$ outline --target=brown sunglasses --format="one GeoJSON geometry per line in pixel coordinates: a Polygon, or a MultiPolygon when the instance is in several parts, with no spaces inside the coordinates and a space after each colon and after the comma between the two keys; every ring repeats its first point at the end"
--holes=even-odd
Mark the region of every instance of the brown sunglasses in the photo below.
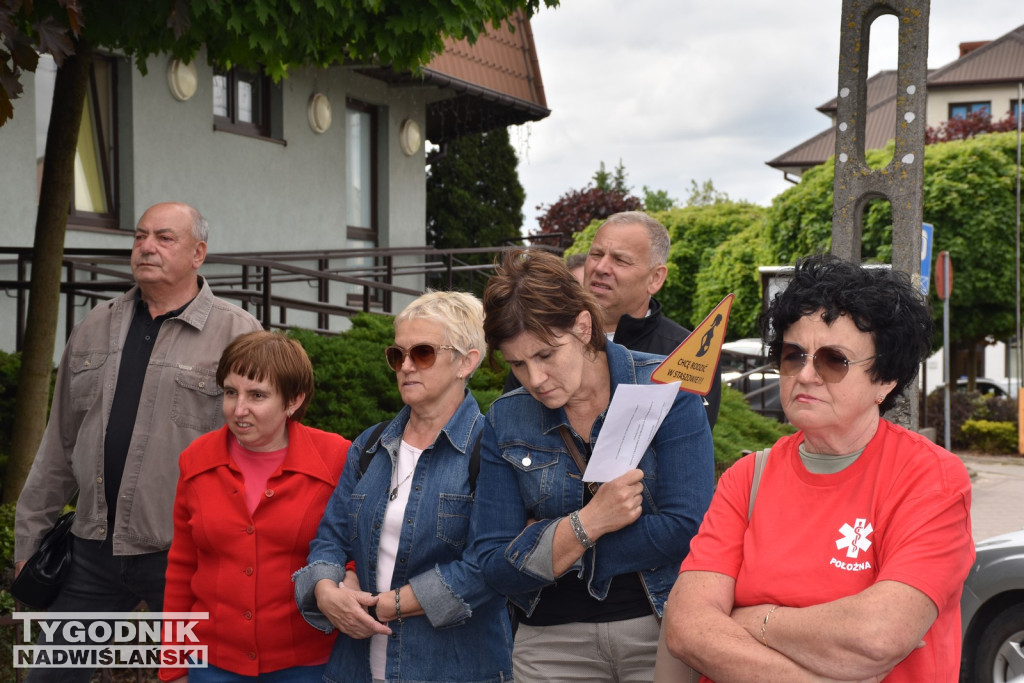
{"type": "Polygon", "coordinates": [[[455,351],[456,347],[448,345],[435,345],[423,343],[412,346],[408,350],[396,345],[389,346],[385,350],[385,356],[388,364],[396,373],[404,362],[406,355],[410,358],[417,369],[424,370],[433,366],[436,360],[437,352],[444,349],[455,351]]]}
{"type": "Polygon", "coordinates": [[[857,360],[850,360],[837,348],[830,346],[819,347],[814,354],[807,353],[803,348],[796,344],[785,342],[781,347],[778,363],[779,374],[783,376],[793,376],[798,375],[806,364],[807,359],[812,359],[814,370],[825,383],[837,383],[843,380],[848,373],[850,366],[866,362],[878,358],[881,354],[857,360]]]}

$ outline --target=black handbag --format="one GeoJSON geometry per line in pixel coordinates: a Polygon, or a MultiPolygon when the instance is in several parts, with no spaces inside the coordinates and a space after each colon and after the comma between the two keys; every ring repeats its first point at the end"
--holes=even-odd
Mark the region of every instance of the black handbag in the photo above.
{"type": "Polygon", "coordinates": [[[47,609],[54,601],[60,592],[64,578],[71,564],[72,554],[72,540],[71,529],[76,513],[72,511],[60,516],[55,525],[43,538],[38,549],[26,562],[21,571],[11,585],[9,592],[16,600],[29,607],[40,610],[47,609]]]}

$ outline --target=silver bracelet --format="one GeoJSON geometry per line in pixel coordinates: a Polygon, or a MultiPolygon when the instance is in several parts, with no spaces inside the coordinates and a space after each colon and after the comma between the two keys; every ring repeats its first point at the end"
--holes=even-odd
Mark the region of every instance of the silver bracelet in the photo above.
{"type": "Polygon", "coordinates": [[[400,604],[400,593],[401,587],[395,591],[395,603],[396,619],[397,623],[401,625],[403,621],[400,604]]]}
{"type": "Polygon", "coordinates": [[[597,543],[589,538],[585,530],[579,517],[579,511],[573,511],[568,516],[571,527],[579,543],[586,549],[592,548],[597,543]]]}

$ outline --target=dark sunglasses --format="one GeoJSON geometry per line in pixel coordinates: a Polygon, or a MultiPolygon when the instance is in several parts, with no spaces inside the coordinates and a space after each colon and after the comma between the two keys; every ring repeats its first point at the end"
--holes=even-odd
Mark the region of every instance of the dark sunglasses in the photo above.
{"type": "Polygon", "coordinates": [[[390,346],[385,349],[385,356],[388,364],[396,373],[404,362],[407,355],[418,369],[424,370],[434,366],[438,350],[457,350],[455,346],[445,345],[434,346],[430,344],[422,343],[413,346],[407,350],[395,345],[390,346]]]}
{"type": "Polygon", "coordinates": [[[812,359],[815,372],[827,383],[837,383],[843,380],[847,374],[851,365],[862,363],[878,358],[881,354],[858,360],[850,360],[837,348],[830,346],[825,346],[818,348],[815,354],[808,354],[801,346],[791,343],[782,343],[778,364],[779,374],[783,376],[794,376],[799,374],[805,365],[808,358],[812,359]]]}

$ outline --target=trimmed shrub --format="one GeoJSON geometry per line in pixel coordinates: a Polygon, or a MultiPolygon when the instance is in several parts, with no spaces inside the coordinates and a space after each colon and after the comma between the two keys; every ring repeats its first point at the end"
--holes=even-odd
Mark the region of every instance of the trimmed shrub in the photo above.
{"type": "Polygon", "coordinates": [[[1005,421],[976,420],[972,419],[964,422],[960,430],[963,438],[967,441],[967,450],[993,454],[1017,454],[1018,448],[1018,432],[1017,425],[1012,422],[1005,421]]]}
{"type": "Polygon", "coordinates": [[[723,386],[720,411],[716,425],[712,433],[715,453],[716,471],[719,474],[729,467],[746,452],[759,450],[772,445],[783,436],[794,433],[796,429],[791,424],[785,424],[757,413],[750,408],[742,393],[728,386],[723,386]]]}
{"type": "MultiPolygon", "coordinates": [[[[983,450],[974,447],[970,438],[963,433],[963,426],[968,420],[1008,423],[1016,430],[1017,416],[1017,405],[1014,399],[982,394],[976,391],[971,392],[958,390],[951,393],[950,400],[950,435],[951,447],[955,450],[960,449],[983,450]]],[[[927,426],[934,427],[941,444],[944,433],[945,420],[944,415],[944,389],[936,389],[927,398],[928,421],[927,426]]],[[[1012,449],[1016,452],[1016,444],[1012,449]]]]}

